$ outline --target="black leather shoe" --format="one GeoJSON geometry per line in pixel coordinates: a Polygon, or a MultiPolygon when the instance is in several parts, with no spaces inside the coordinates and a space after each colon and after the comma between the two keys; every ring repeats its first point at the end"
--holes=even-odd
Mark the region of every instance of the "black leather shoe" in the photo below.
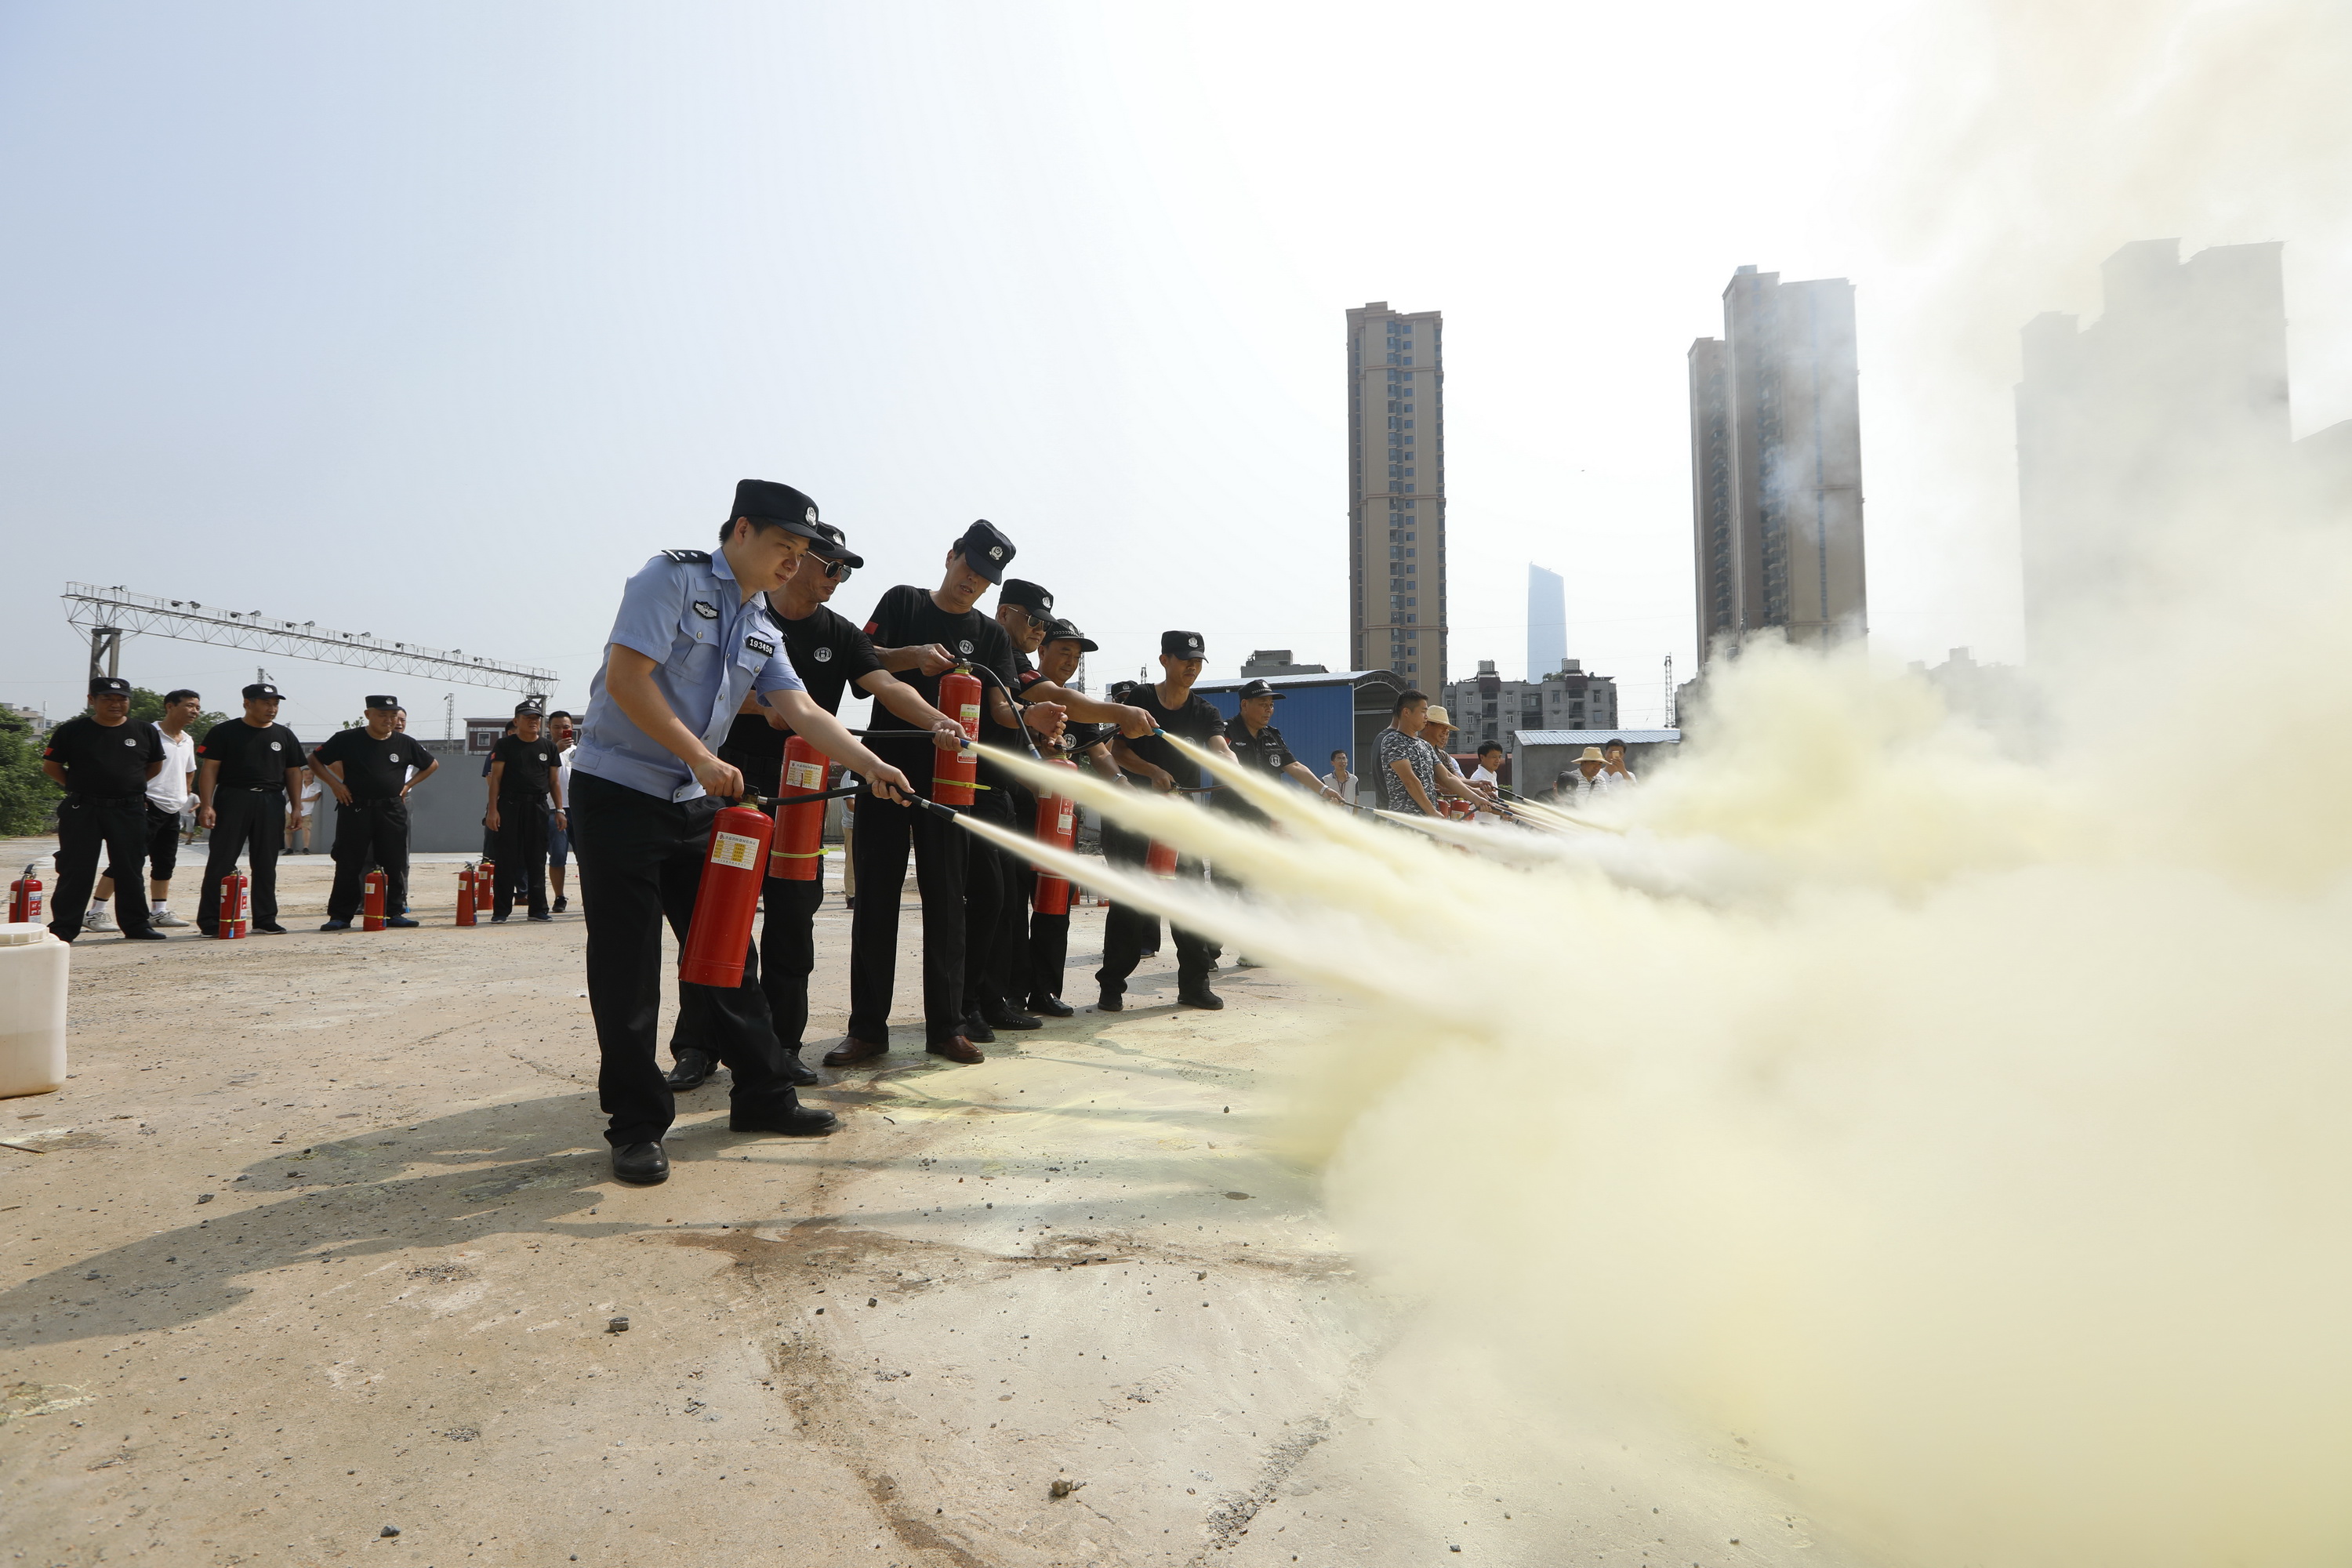
{"type": "Polygon", "coordinates": [[[677,1051],[675,1068],[665,1077],[665,1083],[675,1092],[688,1091],[700,1087],[715,1071],[719,1064],[711,1055],[697,1048],[687,1047],[677,1051]]]}
{"type": "Polygon", "coordinates": [[[665,1183],[669,1173],[669,1163],[663,1144],[657,1141],[614,1147],[612,1158],[614,1178],[625,1183],[645,1185],[665,1183]]]}
{"type": "Polygon", "coordinates": [[[268,924],[254,923],[250,929],[253,932],[260,934],[289,934],[288,928],[278,924],[268,924]]]}
{"type": "Polygon", "coordinates": [[[169,941],[167,934],[151,928],[137,930],[124,930],[121,934],[124,940],[147,941],[169,941]]]}
{"type": "Polygon", "coordinates": [[[822,1059],[827,1068],[842,1068],[880,1058],[887,1053],[888,1047],[886,1043],[863,1041],[846,1037],[842,1044],[832,1050],[822,1059]]]}
{"type": "Polygon", "coordinates": [[[993,1030],[976,1011],[964,1020],[966,1026],[962,1033],[965,1038],[980,1044],[992,1043],[996,1037],[993,1030]]]}
{"type": "Polygon", "coordinates": [[[1221,1010],[1224,1005],[1224,1001],[1203,984],[1192,986],[1180,986],[1178,999],[1180,1005],[1206,1010],[1221,1010]]]}
{"type": "Polygon", "coordinates": [[[1106,988],[1101,991],[1097,1005],[1097,1010],[1104,1012],[1118,1012],[1123,1010],[1123,991],[1115,991],[1106,988]]]}
{"type": "Polygon", "coordinates": [[[963,1064],[976,1064],[985,1060],[984,1056],[967,1037],[956,1036],[940,1042],[927,1044],[926,1048],[928,1053],[963,1064]]]}
{"type": "Polygon", "coordinates": [[[351,929],[352,922],[348,920],[330,920],[318,928],[321,931],[345,931],[351,929]]]}
{"type": "Polygon", "coordinates": [[[783,1075],[787,1081],[798,1087],[819,1085],[823,1080],[820,1074],[803,1060],[800,1047],[794,1047],[784,1051],[783,1075]]]}
{"type": "Polygon", "coordinates": [[[730,1114],[730,1131],[775,1133],[789,1136],[817,1136],[832,1133],[838,1125],[838,1119],[832,1111],[795,1104],[789,1111],[734,1111],[730,1114]]]}
{"type": "Polygon", "coordinates": [[[1032,996],[1028,1001],[1027,1005],[1031,1012],[1055,1018],[1066,1018],[1074,1016],[1076,1009],[1056,996],[1046,995],[1043,996],[1032,996]]]}
{"type": "Polygon", "coordinates": [[[385,923],[389,929],[417,929],[420,922],[404,916],[393,916],[387,918],[385,923]]]}
{"type": "Polygon", "coordinates": [[[1043,1027],[1043,1019],[1025,1014],[1013,1011],[1009,1006],[1000,1005],[982,1009],[982,1016],[987,1023],[996,1028],[1007,1028],[1016,1030],[1029,1030],[1043,1027]]]}

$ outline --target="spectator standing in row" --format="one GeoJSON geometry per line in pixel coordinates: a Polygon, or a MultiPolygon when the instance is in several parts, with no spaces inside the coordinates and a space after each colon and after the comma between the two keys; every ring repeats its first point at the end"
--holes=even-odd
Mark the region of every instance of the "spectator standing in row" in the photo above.
{"type": "MultiPolygon", "coordinates": [[[[553,912],[563,912],[568,907],[566,885],[570,843],[567,816],[551,806],[548,815],[548,875],[553,912]]],[[[575,728],[572,717],[565,710],[558,710],[549,716],[549,735],[556,752],[556,799],[568,799],[572,753],[575,748],[575,728]]]]}
{"type": "Polygon", "coordinates": [[[212,833],[196,916],[199,930],[211,936],[217,932],[219,883],[245,854],[249,865],[252,932],[286,935],[277,918],[276,868],[282,847],[288,798],[301,789],[303,747],[291,731],[277,721],[282,696],[273,683],[257,682],[242,689],[244,712],[239,718],[215,724],[198,745],[199,823],[212,833]]]}
{"type": "Polygon", "coordinates": [[[409,790],[436,771],[437,762],[417,742],[395,728],[398,705],[389,694],[367,697],[364,725],[341,731],[311,753],[311,764],[338,802],[332,851],[336,868],[323,931],[345,931],[362,908],[365,873],[373,865],[384,872],[386,925],[411,929],[417,923],[406,916],[410,824],[405,800],[409,790]]]}
{"type": "MultiPolygon", "coordinates": [[[[146,844],[145,790],[164,767],[165,754],[152,725],[129,721],[130,684],[118,677],[93,677],[89,683],[89,712],[61,722],[47,737],[41,766],[45,775],[68,792],[58,809],[58,882],[48,930],[59,940],[69,944],[81,934],[86,906],[98,877],[101,849],[134,888],[146,844]]],[[[167,940],[152,927],[134,899],[121,922],[121,935],[130,940],[167,940]]]]}
{"type": "MultiPolygon", "coordinates": [[[[1504,762],[1504,750],[1498,742],[1489,741],[1480,745],[1476,752],[1477,763],[1467,782],[1481,796],[1484,802],[1499,804],[1501,786],[1499,773],[1504,762]]],[[[1506,821],[1504,816],[1482,805],[1477,819],[1482,826],[1501,826],[1506,821]]]]}
{"type": "MultiPolygon", "coordinates": [[[[201,696],[190,689],[178,689],[165,694],[163,713],[152,725],[165,753],[164,767],[147,782],[145,797],[147,828],[146,868],[150,894],[149,922],[156,928],[184,927],[190,924],[169,908],[169,889],[182,840],[183,821],[194,805],[195,741],[187,729],[201,714],[201,696]]],[[[139,867],[122,868],[110,861],[109,874],[100,879],[83,929],[107,931],[117,928],[107,909],[119,883],[135,889],[141,877],[139,867]]]]}
{"type": "Polygon", "coordinates": [[[288,853],[312,854],[318,850],[324,830],[324,805],[327,796],[326,787],[317,769],[306,766],[303,770],[301,786],[290,800],[287,826],[288,853]]]}
{"type": "Polygon", "coordinates": [[[1345,750],[1335,750],[1330,754],[1329,762],[1332,771],[1321,779],[1322,785],[1344,804],[1356,805],[1360,780],[1349,771],[1350,758],[1345,750]]]}
{"type": "Polygon", "coordinates": [[[1627,765],[1628,750],[1626,742],[1621,739],[1613,739],[1604,743],[1603,751],[1607,772],[1616,787],[1622,788],[1638,784],[1637,776],[1632,773],[1627,765]]]}
{"type": "Polygon", "coordinates": [[[497,837],[498,876],[494,892],[492,923],[506,922],[519,889],[528,900],[528,918],[542,922],[553,919],[548,907],[546,836],[550,823],[565,822],[564,803],[557,782],[555,749],[543,732],[543,715],[536,700],[525,700],[516,708],[513,733],[502,737],[491,752],[485,824],[497,837]],[[506,869],[509,865],[521,868],[520,890],[506,869]],[[550,811],[550,792],[556,792],[550,811]]]}

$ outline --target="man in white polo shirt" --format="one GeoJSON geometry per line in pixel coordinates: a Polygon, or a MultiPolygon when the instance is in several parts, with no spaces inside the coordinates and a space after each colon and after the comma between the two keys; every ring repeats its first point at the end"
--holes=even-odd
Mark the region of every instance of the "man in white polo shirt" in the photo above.
{"type": "MultiPolygon", "coordinates": [[[[182,813],[193,806],[196,742],[186,728],[201,713],[201,698],[195,691],[181,688],[165,695],[163,715],[152,724],[164,751],[164,767],[147,782],[145,801],[147,837],[145,862],[151,893],[150,924],[158,927],[184,927],[190,924],[169,909],[169,885],[176,866],[182,813]]],[[[118,875],[135,888],[140,868],[121,868],[110,863],[107,875],[100,879],[85,923],[86,929],[100,931],[117,929],[109,907],[118,875]]]]}

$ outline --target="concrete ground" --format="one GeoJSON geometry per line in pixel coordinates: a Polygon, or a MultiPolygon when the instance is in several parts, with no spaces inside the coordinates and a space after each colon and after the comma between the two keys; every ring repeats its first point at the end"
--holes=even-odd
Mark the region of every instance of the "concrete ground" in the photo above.
{"type": "MultiPolygon", "coordinates": [[[[596,1109],[577,908],[550,926],[451,927],[457,857],[420,868],[416,932],[319,934],[328,868],[297,857],[282,877],[290,937],[143,944],[88,937],[73,952],[73,1079],[61,1093],[0,1102],[0,1542],[24,1564],[456,1563],[982,1565],[1817,1563],[1828,1557],[1738,1460],[1654,1450],[1523,1405],[1493,1369],[1359,1284],[1320,1213],[1312,1177],[1258,1151],[1289,1062],[1349,1026],[1347,1008],[1267,971],[1223,972],[1223,1013],[1175,1010],[1171,958],[1149,960],[1124,1014],[1081,1013],[959,1068],[922,1055],[916,1027],[880,1068],[837,1075],[807,1098],[842,1113],[836,1135],[807,1142],[729,1133],[722,1080],[682,1098],[668,1184],[635,1190],[611,1182],[596,1109]]],[[[821,913],[813,1044],[839,1038],[848,917],[834,897],[821,913]]],[[[1102,915],[1074,921],[1072,1001],[1091,1002],[1102,915]]],[[[914,994],[911,909],[900,994],[914,994]]]]}

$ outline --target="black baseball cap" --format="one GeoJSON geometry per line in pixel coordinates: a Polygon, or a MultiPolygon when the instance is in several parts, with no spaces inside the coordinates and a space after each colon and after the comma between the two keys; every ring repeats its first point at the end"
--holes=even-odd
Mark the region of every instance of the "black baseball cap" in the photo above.
{"type": "Polygon", "coordinates": [[[865,563],[862,557],[847,549],[844,531],[835,525],[820,521],[816,526],[824,537],[824,541],[812,546],[811,553],[825,561],[836,563],[853,569],[862,568],[865,563]]]}
{"type": "Polygon", "coordinates": [[[248,700],[282,700],[282,694],[273,684],[261,682],[246,685],[241,691],[242,698],[248,700]]]}
{"type": "Polygon", "coordinates": [[[1139,690],[1139,681],[1123,679],[1110,684],[1107,689],[1107,695],[1111,701],[1125,703],[1139,690]]]}
{"type": "Polygon", "coordinates": [[[1082,652],[1098,651],[1099,645],[1088,637],[1072,623],[1066,619],[1050,620],[1045,639],[1045,643],[1066,640],[1077,641],[1082,652]]]}
{"type": "Polygon", "coordinates": [[[514,717],[543,715],[542,704],[534,700],[527,700],[517,704],[513,710],[514,717]]]}
{"type": "Polygon", "coordinates": [[[389,695],[370,695],[364,698],[364,706],[369,709],[392,710],[399,709],[399,705],[395,697],[389,695]]]}
{"type": "Polygon", "coordinates": [[[88,694],[93,697],[102,695],[128,695],[132,690],[130,681],[123,678],[110,676],[94,676],[89,679],[88,694]]]}
{"type": "Polygon", "coordinates": [[[974,521],[956,542],[952,549],[992,584],[1003,584],[1004,572],[1016,553],[1016,548],[1004,533],[985,519],[974,521]]]}
{"type": "Polygon", "coordinates": [[[758,524],[777,526],[816,542],[828,542],[819,521],[817,506],[810,497],[790,486],[772,481],[742,479],[736,488],[734,508],[728,521],[744,517],[758,524]]]}
{"type": "Polygon", "coordinates": [[[1000,595],[1000,604],[1017,605],[1028,611],[1037,619],[1051,618],[1054,602],[1051,593],[1039,584],[1022,579],[1005,579],[1000,595]]]}
{"type": "Polygon", "coordinates": [[[1274,688],[1270,681],[1262,677],[1248,681],[1238,689],[1237,696],[1243,700],[1269,697],[1280,700],[1283,695],[1274,688]]]}
{"type": "Polygon", "coordinates": [[[1204,658],[1204,641],[1201,634],[1189,631],[1171,630],[1163,632],[1160,651],[1164,656],[1181,658],[1204,658]]]}

